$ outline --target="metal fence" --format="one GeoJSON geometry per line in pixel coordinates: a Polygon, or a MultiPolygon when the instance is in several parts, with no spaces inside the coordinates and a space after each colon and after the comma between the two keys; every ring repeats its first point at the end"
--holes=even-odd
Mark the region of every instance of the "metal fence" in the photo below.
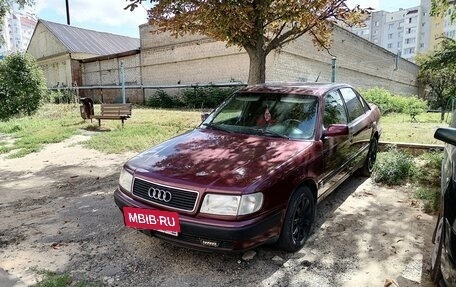
{"type": "Polygon", "coordinates": [[[152,95],[159,90],[164,90],[169,94],[175,94],[184,89],[194,89],[195,91],[199,88],[206,88],[213,87],[218,88],[243,87],[247,85],[246,83],[238,82],[229,82],[225,83],[192,84],[162,85],[128,85],[86,86],[60,87],[56,87],[48,88],[48,91],[66,94],[69,102],[78,102],[81,97],[86,97],[91,98],[94,102],[107,103],[116,103],[129,102],[139,104],[145,104],[148,97],[152,95]]]}

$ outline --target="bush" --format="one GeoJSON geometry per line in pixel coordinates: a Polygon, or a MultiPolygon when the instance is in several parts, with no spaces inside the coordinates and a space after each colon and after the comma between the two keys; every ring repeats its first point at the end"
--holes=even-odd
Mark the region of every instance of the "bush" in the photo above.
{"type": "Polygon", "coordinates": [[[54,91],[48,91],[44,98],[45,102],[56,104],[65,104],[74,103],[74,96],[71,90],[56,90],[54,91]]]}
{"type": "Polygon", "coordinates": [[[378,154],[376,164],[375,162],[372,178],[375,182],[379,182],[384,183],[390,185],[396,185],[403,184],[414,172],[414,164],[413,159],[410,155],[400,151],[395,147],[393,146],[388,148],[388,152],[382,152],[378,154]]]}
{"type": "Polygon", "coordinates": [[[442,152],[428,152],[430,153],[425,153],[419,156],[416,160],[416,170],[414,178],[418,184],[425,186],[432,187],[440,187],[441,167],[443,156],[442,152]]]}
{"type": "Polygon", "coordinates": [[[362,92],[365,99],[369,102],[377,105],[380,109],[383,115],[390,113],[405,113],[410,115],[413,120],[417,115],[426,111],[427,109],[427,102],[414,96],[404,96],[394,95],[385,89],[376,87],[362,92]]]}
{"type": "Polygon", "coordinates": [[[17,54],[8,55],[4,60],[0,62],[0,120],[7,120],[12,117],[23,114],[32,115],[38,108],[45,91],[45,79],[41,70],[33,57],[27,54],[17,54]]]}
{"type": "Polygon", "coordinates": [[[433,213],[439,209],[440,205],[440,188],[435,188],[437,187],[432,188],[418,187],[414,193],[414,197],[420,199],[423,203],[423,208],[424,212],[429,213],[433,213]]]}
{"type": "Polygon", "coordinates": [[[192,89],[187,89],[182,92],[182,97],[187,108],[200,109],[208,109],[217,107],[219,105],[228,97],[235,91],[239,88],[237,87],[222,88],[218,87],[210,86],[208,87],[196,87],[192,89]]]}
{"type": "Polygon", "coordinates": [[[183,104],[179,97],[176,96],[174,97],[171,96],[163,90],[159,89],[151,96],[147,99],[146,104],[148,106],[158,108],[178,108],[183,106],[183,104]]]}
{"type": "Polygon", "coordinates": [[[222,88],[211,86],[207,87],[197,87],[181,91],[175,96],[171,96],[163,90],[157,90],[152,96],[147,99],[146,104],[147,106],[159,108],[179,108],[184,107],[194,109],[211,109],[216,107],[219,105],[238,88],[237,87],[231,88],[222,88]]]}

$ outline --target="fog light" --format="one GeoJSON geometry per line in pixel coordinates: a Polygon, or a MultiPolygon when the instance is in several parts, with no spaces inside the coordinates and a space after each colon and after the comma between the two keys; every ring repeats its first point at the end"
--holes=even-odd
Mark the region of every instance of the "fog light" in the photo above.
{"type": "Polygon", "coordinates": [[[216,241],[212,241],[208,240],[200,239],[200,243],[203,245],[211,247],[217,247],[221,244],[220,243],[216,241]]]}

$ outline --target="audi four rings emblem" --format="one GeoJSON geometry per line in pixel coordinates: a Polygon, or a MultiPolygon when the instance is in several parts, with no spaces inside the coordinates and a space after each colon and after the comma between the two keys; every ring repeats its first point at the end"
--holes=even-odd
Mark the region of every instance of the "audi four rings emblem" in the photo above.
{"type": "Polygon", "coordinates": [[[172,194],[168,191],[160,189],[154,187],[150,187],[152,188],[149,188],[148,193],[149,197],[150,197],[157,200],[165,202],[170,202],[172,197],[172,194]]]}

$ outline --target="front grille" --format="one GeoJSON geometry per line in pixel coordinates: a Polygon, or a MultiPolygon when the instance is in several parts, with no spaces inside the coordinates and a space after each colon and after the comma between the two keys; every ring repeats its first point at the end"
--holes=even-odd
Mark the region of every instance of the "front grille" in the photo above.
{"type": "Polygon", "coordinates": [[[135,178],[133,188],[133,195],[137,196],[143,199],[158,205],[169,207],[177,210],[190,211],[194,210],[198,194],[197,192],[185,190],[177,189],[161,185],[146,181],[141,179],[135,178]],[[157,199],[155,199],[149,196],[149,189],[154,188],[166,191],[171,193],[171,199],[168,203],[157,199]]]}

